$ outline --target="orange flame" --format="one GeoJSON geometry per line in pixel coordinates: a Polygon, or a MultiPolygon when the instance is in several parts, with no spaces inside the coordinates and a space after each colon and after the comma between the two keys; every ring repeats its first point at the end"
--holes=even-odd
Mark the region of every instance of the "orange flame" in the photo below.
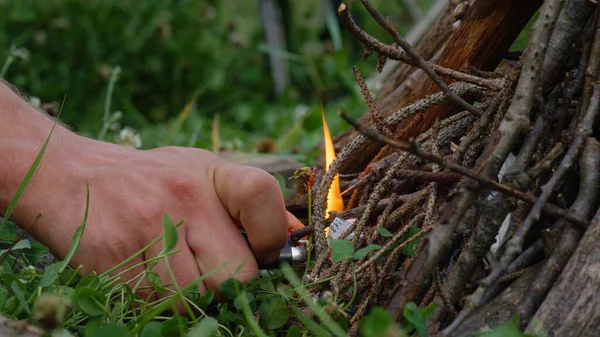
{"type": "MultiPolygon", "coordinates": [[[[332,211],[344,211],[344,206],[343,201],[340,189],[339,177],[340,176],[336,175],[330,187],[327,198],[327,203],[326,214],[332,211]]],[[[325,170],[328,171],[331,163],[333,162],[336,157],[332,138],[324,115],[323,107],[321,106],[322,117],[323,121],[324,136],[325,152],[325,170]]]]}

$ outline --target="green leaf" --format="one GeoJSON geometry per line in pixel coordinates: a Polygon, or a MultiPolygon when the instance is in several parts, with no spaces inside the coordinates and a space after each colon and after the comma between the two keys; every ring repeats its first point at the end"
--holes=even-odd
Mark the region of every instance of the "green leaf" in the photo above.
{"type": "Polygon", "coordinates": [[[207,316],[200,321],[197,325],[188,332],[187,337],[212,337],[217,335],[219,322],[215,318],[207,316]]]}
{"type": "Polygon", "coordinates": [[[360,249],[354,253],[353,257],[355,260],[359,260],[363,258],[370,253],[370,252],[380,250],[382,247],[380,245],[374,244],[370,244],[370,245],[361,249],[360,249]]]}
{"type": "Polygon", "coordinates": [[[26,257],[29,262],[33,265],[36,265],[40,263],[45,260],[48,256],[49,248],[40,243],[35,241],[31,243],[31,248],[25,249],[21,251],[21,254],[26,257]]]}
{"type": "Polygon", "coordinates": [[[437,308],[437,304],[435,303],[431,303],[431,304],[427,306],[422,309],[421,310],[422,315],[426,318],[432,314],[435,310],[437,308]]]}
{"type": "Polygon", "coordinates": [[[62,266],[62,262],[56,262],[56,263],[49,265],[44,268],[44,272],[41,278],[38,286],[41,288],[44,288],[49,286],[55,283],[59,276],[59,270],[60,270],[62,266]]]}
{"type": "Polygon", "coordinates": [[[352,242],[348,240],[334,240],[329,243],[332,251],[332,258],[334,262],[339,262],[352,257],[354,253],[354,246],[352,242]]]}
{"type": "MultiPolygon", "coordinates": [[[[13,251],[32,248],[31,247],[31,244],[29,240],[25,239],[24,240],[20,240],[20,241],[14,244],[10,250],[13,251]]],[[[0,256],[6,254],[4,253],[8,252],[8,249],[2,249],[4,250],[0,250],[0,256]]]]}
{"type": "Polygon", "coordinates": [[[178,240],[178,233],[176,227],[172,222],[168,215],[164,215],[163,221],[164,227],[164,244],[163,253],[167,253],[171,251],[175,246],[178,240]]]}
{"type": "Polygon", "coordinates": [[[242,308],[242,305],[241,300],[242,302],[242,297],[245,297],[247,301],[248,304],[250,304],[255,298],[254,294],[246,292],[242,292],[237,296],[236,297],[234,301],[234,306],[239,310],[243,309],[242,308]]]}
{"type": "Polygon", "coordinates": [[[264,328],[272,330],[277,329],[283,326],[289,319],[289,315],[288,308],[285,301],[281,297],[277,296],[273,296],[266,299],[261,303],[259,307],[260,319],[260,323],[264,328]]]}
{"type": "Polygon", "coordinates": [[[238,279],[234,278],[229,278],[222,282],[219,286],[219,290],[222,294],[222,295],[231,300],[235,299],[243,287],[241,282],[238,279]]]}
{"type": "MultiPolygon", "coordinates": [[[[128,324],[133,335],[137,335],[139,333],[139,329],[144,326],[158,315],[172,307],[176,301],[180,300],[180,296],[171,296],[166,298],[161,302],[145,312],[144,315],[140,316],[137,320],[132,321],[136,325],[128,324]]],[[[228,263],[224,263],[211,270],[205,274],[197,278],[192,281],[187,285],[181,289],[181,293],[185,294],[194,289],[197,289],[199,283],[210,277],[228,265],[228,263]]]]}
{"type": "Polygon", "coordinates": [[[15,223],[10,221],[7,221],[6,225],[1,228],[0,229],[0,242],[10,244],[19,238],[19,236],[17,232],[17,227],[15,223]]]}
{"type": "Polygon", "coordinates": [[[107,300],[106,295],[99,291],[91,288],[85,287],[81,287],[83,288],[76,289],[73,295],[73,302],[84,312],[93,317],[101,316],[104,312],[103,308],[107,300]]]}
{"type": "Polygon", "coordinates": [[[77,284],[75,288],[76,290],[85,287],[96,289],[100,284],[100,280],[98,276],[94,274],[90,274],[82,278],[77,284]]]}
{"type": "Polygon", "coordinates": [[[406,304],[403,313],[403,315],[407,321],[409,323],[413,326],[421,337],[425,337],[426,333],[425,318],[414,302],[410,302],[406,304]]]}
{"type": "Polygon", "coordinates": [[[206,307],[207,307],[211,304],[214,299],[214,291],[208,288],[204,295],[196,297],[194,301],[195,304],[201,308],[206,307]]]}
{"type": "MultiPolygon", "coordinates": [[[[340,337],[347,336],[347,331],[343,330],[341,326],[324,310],[322,306],[315,302],[312,296],[303,286],[301,281],[288,263],[284,262],[281,266],[281,270],[285,277],[296,290],[296,291],[300,297],[306,304],[316,315],[319,319],[322,325],[324,326],[336,336],[340,337]]],[[[295,313],[298,314],[299,310],[295,313]]]]}
{"type": "Polygon", "coordinates": [[[375,337],[383,335],[387,331],[394,321],[390,314],[382,308],[378,307],[374,307],[367,316],[363,318],[360,324],[359,331],[361,337],[375,337]]]}
{"type": "Polygon", "coordinates": [[[293,307],[294,314],[303,324],[307,328],[317,337],[330,337],[331,335],[325,328],[321,326],[297,308],[297,307],[293,307]]]}
{"type": "Polygon", "coordinates": [[[382,226],[378,226],[378,229],[377,227],[379,234],[383,237],[393,237],[393,234],[388,230],[382,226]]]}
{"type": "Polygon", "coordinates": [[[109,323],[97,329],[93,335],[93,337],[129,337],[130,335],[128,331],[124,326],[119,324],[109,323]]]}
{"type": "Polygon", "coordinates": [[[180,337],[184,336],[188,329],[187,326],[187,318],[177,315],[165,321],[162,330],[162,336],[176,336],[180,337]]]}
{"type": "Polygon", "coordinates": [[[301,337],[302,335],[302,331],[299,327],[295,325],[291,325],[287,331],[286,335],[284,336],[289,337],[301,337]]]}
{"type": "Polygon", "coordinates": [[[5,304],[5,312],[7,312],[13,314],[17,313],[17,309],[19,306],[19,301],[17,297],[15,296],[10,296],[12,297],[8,298],[5,304]]]}
{"type": "Polygon", "coordinates": [[[155,272],[147,272],[146,275],[148,280],[151,285],[157,292],[161,294],[165,294],[166,293],[166,289],[162,286],[162,283],[159,275],[155,272]]]}
{"type": "Polygon", "coordinates": [[[86,226],[88,216],[90,196],[89,189],[89,185],[86,185],[86,205],[84,213],[84,217],[80,226],[76,230],[71,240],[70,248],[65,258],[61,263],[61,267],[59,271],[59,275],[67,267],[75,253],[80,249],[81,243],[81,239],[86,226]]]}
{"type": "MultiPolygon", "coordinates": [[[[413,256],[419,242],[419,239],[416,239],[403,247],[401,250],[404,255],[407,256],[413,256]]],[[[416,227],[411,227],[401,238],[401,242],[405,241],[410,238],[416,234],[420,231],[420,229],[416,227]]]]}
{"type": "Polygon", "coordinates": [[[27,314],[31,314],[31,311],[27,302],[25,299],[25,296],[23,292],[19,287],[18,283],[16,283],[20,281],[14,280],[11,284],[11,289],[18,300],[19,305],[17,311],[18,312],[20,312],[20,309],[24,309],[27,314]]]}

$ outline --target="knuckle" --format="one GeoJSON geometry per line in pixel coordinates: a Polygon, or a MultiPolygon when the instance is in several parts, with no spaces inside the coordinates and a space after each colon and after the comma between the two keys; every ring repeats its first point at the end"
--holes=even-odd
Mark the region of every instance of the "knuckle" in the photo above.
{"type": "Polygon", "coordinates": [[[242,180],[240,188],[242,192],[242,196],[245,198],[251,198],[255,199],[263,195],[271,193],[279,190],[279,186],[277,180],[272,176],[265,171],[257,168],[252,167],[248,167],[247,171],[244,178],[242,180]]]}
{"type": "Polygon", "coordinates": [[[164,177],[168,195],[176,200],[188,200],[195,197],[198,187],[196,182],[193,178],[188,175],[182,174],[176,174],[164,177]]]}

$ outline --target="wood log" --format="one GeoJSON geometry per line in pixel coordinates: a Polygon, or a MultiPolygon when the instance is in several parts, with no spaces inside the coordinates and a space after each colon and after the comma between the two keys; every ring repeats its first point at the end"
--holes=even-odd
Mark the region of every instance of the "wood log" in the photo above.
{"type": "MultiPolygon", "coordinates": [[[[475,0],[469,8],[458,29],[451,34],[437,60],[438,64],[452,69],[463,70],[470,66],[483,70],[494,70],[503,58],[518,35],[542,3],[542,0],[498,0],[494,1],[484,0],[475,0]]],[[[388,115],[414,101],[441,90],[419,69],[410,76],[404,67],[387,81],[377,98],[379,112],[388,115]]],[[[453,104],[449,103],[429,109],[398,126],[404,136],[414,136],[428,129],[436,117],[444,117],[456,112],[453,104]]],[[[366,145],[342,168],[341,172],[359,172],[375,155],[382,145],[371,142],[366,145]]],[[[357,134],[353,130],[336,137],[338,148],[357,134]]],[[[447,12],[432,31],[439,31],[441,26],[445,26],[447,30],[452,31],[447,12]]],[[[437,42],[431,38],[424,38],[420,46],[437,42]]],[[[370,117],[364,117],[361,122],[370,125],[370,117]]],[[[439,40],[435,46],[439,47],[439,40]]],[[[448,84],[452,80],[446,79],[448,84]]]]}
{"type": "Polygon", "coordinates": [[[526,270],[499,295],[487,304],[473,312],[459,327],[451,336],[470,336],[474,335],[478,332],[491,329],[512,319],[517,311],[517,305],[544,264],[539,264],[526,270]]]}
{"type": "Polygon", "coordinates": [[[600,239],[600,209],[598,209],[590,225],[586,231],[575,252],[571,258],[554,286],[532,319],[525,332],[548,336],[600,336],[600,245],[597,244],[600,239]]]}

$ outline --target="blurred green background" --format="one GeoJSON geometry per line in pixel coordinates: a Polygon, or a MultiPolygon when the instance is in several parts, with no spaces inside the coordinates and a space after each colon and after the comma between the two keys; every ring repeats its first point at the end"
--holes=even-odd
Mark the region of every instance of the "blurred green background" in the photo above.
{"type": "MultiPolygon", "coordinates": [[[[326,6],[319,0],[282,1],[287,50],[275,50],[267,46],[257,1],[143,0],[0,0],[0,63],[5,65],[5,79],[42,102],[61,102],[66,94],[66,104],[60,119],[82,134],[117,141],[125,125],[140,135],[142,149],[171,144],[214,149],[213,123],[218,114],[218,147],[228,151],[255,151],[257,147],[286,154],[296,153],[300,160],[310,161],[315,146],[322,136],[319,102],[323,102],[333,134],[347,127],[335,114],[340,107],[358,117],[366,110],[353,78],[351,67],[357,64],[367,78],[375,71],[375,56],[362,63],[362,48],[337,24],[334,5],[326,6]],[[280,95],[276,95],[269,65],[269,53],[275,53],[289,61],[290,84],[280,95]],[[117,67],[121,70],[113,84],[110,106],[106,102],[111,75],[117,67]],[[105,108],[112,118],[104,123],[105,108]]],[[[415,23],[401,1],[375,0],[373,5],[389,16],[402,33],[415,23]]],[[[349,1],[350,10],[365,30],[389,43],[390,39],[366,14],[358,1],[349,1]]],[[[416,1],[424,13],[433,1],[416,1]]]]}
{"type": "MultiPolygon", "coordinates": [[[[213,149],[212,126],[215,116],[219,115],[219,145],[227,150],[254,151],[263,138],[273,138],[278,153],[308,153],[322,136],[319,103],[323,101],[333,134],[345,127],[335,113],[341,107],[356,115],[362,114],[365,109],[354,82],[351,66],[357,64],[367,77],[375,70],[375,58],[361,62],[362,49],[339,25],[327,25],[327,16],[336,15],[333,6],[323,6],[319,0],[283,2],[288,50],[273,50],[267,46],[256,1],[142,0],[0,0],[0,64],[16,52],[17,56],[5,72],[5,79],[42,102],[61,102],[66,94],[66,104],[60,119],[81,133],[96,137],[101,133],[107,92],[112,70],[118,66],[121,71],[114,85],[109,114],[120,111],[122,116],[107,132],[106,138],[114,138],[123,126],[131,127],[141,135],[143,149],[163,145],[184,145],[213,149]],[[268,55],[271,51],[289,60],[290,84],[280,96],[275,94],[268,55]],[[185,105],[196,100],[188,114],[182,114],[185,105]]],[[[373,2],[404,31],[413,24],[400,1],[380,1],[373,2]]],[[[383,31],[368,18],[357,0],[349,4],[360,23],[371,33],[389,42],[383,31]]],[[[426,10],[431,1],[421,1],[422,9],[426,10]]]]}

